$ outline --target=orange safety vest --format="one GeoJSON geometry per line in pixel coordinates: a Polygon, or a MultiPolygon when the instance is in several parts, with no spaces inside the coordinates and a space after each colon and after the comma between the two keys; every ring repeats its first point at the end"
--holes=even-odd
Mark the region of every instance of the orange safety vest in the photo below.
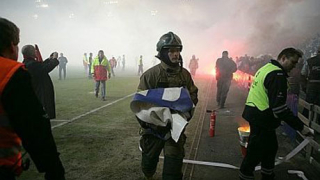
{"type": "MultiPolygon", "coordinates": [[[[3,108],[2,102],[0,100],[0,167],[4,167],[8,169],[12,169],[12,172],[19,176],[22,172],[22,158],[21,151],[22,145],[21,140],[11,126],[10,121],[5,112],[3,108]]],[[[11,78],[18,69],[25,66],[23,64],[6,58],[0,57],[0,99],[4,89],[11,78]]]]}

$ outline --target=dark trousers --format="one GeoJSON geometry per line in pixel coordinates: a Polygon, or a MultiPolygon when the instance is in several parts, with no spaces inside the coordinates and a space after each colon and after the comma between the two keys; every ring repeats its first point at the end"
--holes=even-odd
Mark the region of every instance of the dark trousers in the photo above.
{"type": "Polygon", "coordinates": [[[159,156],[163,148],[164,150],[164,160],[162,176],[162,180],[181,180],[183,176],[182,171],[183,159],[185,154],[184,149],[184,145],[186,140],[186,136],[182,133],[177,143],[171,138],[167,140],[163,140],[151,134],[146,134],[141,136],[140,142],[140,146],[142,150],[142,160],[141,165],[143,173],[147,177],[152,177],[156,171],[157,164],[159,160],[159,156]]]}
{"type": "Polygon", "coordinates": [[[66,76],[66,66],[59,66],[59,79],[63,79],[62,78],[61,72],[63,71],[63,76],[65,80],[66,76]]]}
{"type": "Polygon", "coordinates": [[[97,97],[99,93],[100,83],[102,84],[101,87],[101,97],[104,98],[106,97],[106,81],[104,80],[100,80],[102,81],[97,80],[96,82],[95,89],[95,93],[97,97]]]}
{"type": "Polygon", "coordinates": [[[6,168],[0,167],[0,180],[13,180],[17,179],[15,178],[15,174],[8,169],[6,168]]]}
{"type": "Polygon", "coordinates": [[[231,83],[231,79],[219,79],[217,82],[217,91],[216,100],[218,104],[220,107],[224,107],[224,106],[227,96],[231,83]]]}
{"type": "Polygon", "coordinates": [[[253,172],[254,172],[256,166],[261,162],[261,172],[263,180],[270,180],[274,179],[274,175],[273,170],[274,168],[275,158],[278,148],[278,144],[275,130],[265,130],[250,124],[250,133],[248,142],[247,153],[243,160],[241,165],[240,170],[239,176],[241,180],[253,180],[254,178],[253,172]]]}

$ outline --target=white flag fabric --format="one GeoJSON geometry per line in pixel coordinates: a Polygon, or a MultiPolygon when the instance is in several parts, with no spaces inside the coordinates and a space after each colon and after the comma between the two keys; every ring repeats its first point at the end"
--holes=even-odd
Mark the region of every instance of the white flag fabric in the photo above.
{"type": "Polygon", "coordinates": [[[192,109],[194,107],[188,91],[187,89],[181,87],[179,88],[164,88],[152,89],[136,93],[130,105],[131,109],[136,115],[139,119],[145,122],[159,126],[165,127],[170,122],[172,128],[170,132],[173,139],[176,143],[178,141],[182,131],[188,123],[187,118],[191,116],[189,113],[192,109]]]}

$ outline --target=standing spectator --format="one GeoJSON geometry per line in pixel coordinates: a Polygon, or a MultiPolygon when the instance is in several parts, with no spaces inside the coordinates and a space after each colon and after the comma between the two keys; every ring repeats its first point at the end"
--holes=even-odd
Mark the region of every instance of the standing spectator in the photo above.
{"type": "MultiPolygon", "coordinates": [[[[29,154],[40,173],[45,173],[45,180],[65,180],[64,176],[65,172],[59,157],[59,153],[52,135],[50,122],[45,113],[42,106],[37,97],[32,86],[31,77],[24,67],[22,63],[17,62],[18,56],[19,28],[11,22],[5,19],[0,17],[0,129],[0,179],[3,180],[13,180],[22,173],[23,169],[22,159],[24,155],[21,153],[22,145],[29,154]]],[[[31,61],[35,58],[34,51],[32,56],[31,61]]]]}
{"type": "Polygon", "coordinates": [[[94,59],[92,64],[91,71],[96,82],[95,91],[95,96],[98,97],[100,85],[100,83],[102,84],[101,89],[101,97],[104,102],[106,99],[106,80],[110,79],[111,77],[111,68],[109,62],[105,56],[103,50],[101,50],[98,52],[98,56],[95,58],[94,59]]]}
{"type": "Polygon", "coordinates": [[[122,60],[122,69],[124,72],[125,68],[126,60],[125,59],[125,55],[123,55],[122,60]]]}
{"type": "Polygon", "coordinates": [[[245,120],[249,122],[250,128],[250,132],[247,149],[247,153],[242,162],[239,176],[241,180],[250,180],[254,179],[253,173],[257,165],[261,162],[261,174],[263,180],[273,180],[275,175],[274,173],[275,157],[278,149],[278,145],[276,133],[276,128],[280,126],[281,121],[284,121],[295,129],[300,131],[305,135],[311,134],[311,131],[298,117],[293,115],[292,111],[286,106],[287,92],[287,73],[293,69],[301,56],[300,52],[293,48],[286,48],[279,53],[277,60],[273,60],[258,70],[254,77],[254,79],[247,98],[245,108],[242,115],[245,120]]]}
{"type": "Polygon", "coordinates": [[[116,59],[118,67],[121,68],[121,56],[118,56],[117,61],[116,59]]]}
{"type": "Polygon", "coordinates": [[[83,67],[84,65],[85,74],[88,74],[88,62],[87,53],[84,53],[83,60],[83,67]]]}
{"type": "Polygon", "coordinates": [[[141,76],[139,75],[143,73],[143,59],[141,58],[143,58],[141,54],[140,56],[138,66],[138,75],[141,76]]]}
{"type": "Polygon", "coordinates": [[[89,56],[88,67],[89,71],[88,78],[91,79],[92,79],[91,66],[92,66],[93,58],[93,53],[90,53],[89,56]]]}
{"type": "Polygon", "coordinates": [[[60,53],[60,57],[58,58],[59,62],[59,80],[63,79],[61,77],[61,71],[63,71],[63,76],[65,80],[66,78],[66,66],[68,62],[67,58],[63,56],[63,53],[60,53]]]}
{"type": "Polygon", "coordinates": [[[305,88],[304,91],[306,91],[306,101],[309,103],[315,104],[319,106],[320,106],[320,46],[319,46],[317,51],[317,55],[307,60],[304,65],[302,69],[301,74],[305,82],[307,82],[306,90],[305,88]]]}
{"type": "Polygon", "coordinates": [[[57,58],[58,57],[58,53],[56,52],[52,53],[48,59],[47,59],[43,62],[36,61],[35,54],[35,47],[31,45],[25,45],[22,49],[22,53],[24,58],[23,62],[30,73],[32,77],[32,83],[36,94],[38,98],[42,104],[50,119],[55,119],[56,117],[55,102],[55,98],[54,87],[51,79],[49,75],[50,72],[57,66],[58,66],[59,62],[57,58]]]}
{"type": "Polygon", "coordinates": [[[228,51],[223,51],[222,56],[222,58],[217,59],[216,64],[216,71],[217,89],[217,93],[216,100],[220,108],[224,108],[225,103],[227,96],[231,83],[233,77],[233,73],[236,72],[237,68],[235,62],[231,60],[228,56],[228,51]]]}
{"type": "MultiPolygon", "coordinates": [[[[169,127],[162,127],[151,124],[138,119],[141,127],[140,132],[141,137],[140,142],[140,146],[142,150],[142,158],[141,167],[146,179],[151,179],[156,171],[160,153],[164,148],[164,159],[162,179],[167,180],[173,179],[177,180],[181,180],[183,175],[182,172],[182,167],[184,155],[184,145],[186,141],[186,135],[182,132],[177,143],[170,137],[165,136],[170,131],[170,124],[168,124],[169,127]]],[[[140,79],[140,83],[138,87],[138,91],[160,88],[181,87],[186,87],[195,106],[198,101],[197,95],[198,89],[194,84],[190,73],[182,67],[183,62],[180,53],[182,49],[182,44],[180,39],[175,33],[170,32],[163,35],[157,44],[157,49],[158,53],[157,58],[161,59],[161,63],[151,68],[143,74],[140,79]]]]}
{"type": "Polygon", "coordinates": [[[117,64],[117,62],[115,58],[113,56],[109,61],[111,68],[111,72],[113,76],[114,78],[115,76],[114,69],[116,68],[117,64]]]}
{"type": "Polygon", "coordinates": [[[193,55],[191,61],[190,59],[189,68],[192,76],[195,76],[196,72],[196,71],[198,68],[198,60],[200,59],[196,59],[195,56],[196,55],[193,55]]]}

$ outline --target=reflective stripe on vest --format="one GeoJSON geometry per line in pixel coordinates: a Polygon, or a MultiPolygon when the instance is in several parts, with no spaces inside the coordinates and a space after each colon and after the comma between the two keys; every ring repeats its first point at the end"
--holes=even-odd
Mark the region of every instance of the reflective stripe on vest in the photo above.
{"type": "MultiPolygon", "coordinates": [[[[22,171],[21,164],[21,151],[22,145],[21,140],[12,128],[10,124],[10,119],[6,115],[5,111],[4,111],[2,102],[0,100],[0,167],[5,167],[11,169],[16,175],[20,175],[22,171]]],[[[24,66],[23,64],[6,58],[0,57],[0,99],[4,89],[11,78],[16,71],[20,68],[24,66]]]]}
{"type": "Polygon", "coordinates": [[[269,108],[269,100],[267,95],[267,91],[264,85],[264,82],[266,77],[270,72],[282,69],[277,66],[276,66],[271,63],[266,64],[266,65],[259,69],[255,75],[254,80],[250,88],[250,90],[247,98],[246,105],[253,107],[257,107],[260,111],[267,110],[265,109],[269,108]]]}

